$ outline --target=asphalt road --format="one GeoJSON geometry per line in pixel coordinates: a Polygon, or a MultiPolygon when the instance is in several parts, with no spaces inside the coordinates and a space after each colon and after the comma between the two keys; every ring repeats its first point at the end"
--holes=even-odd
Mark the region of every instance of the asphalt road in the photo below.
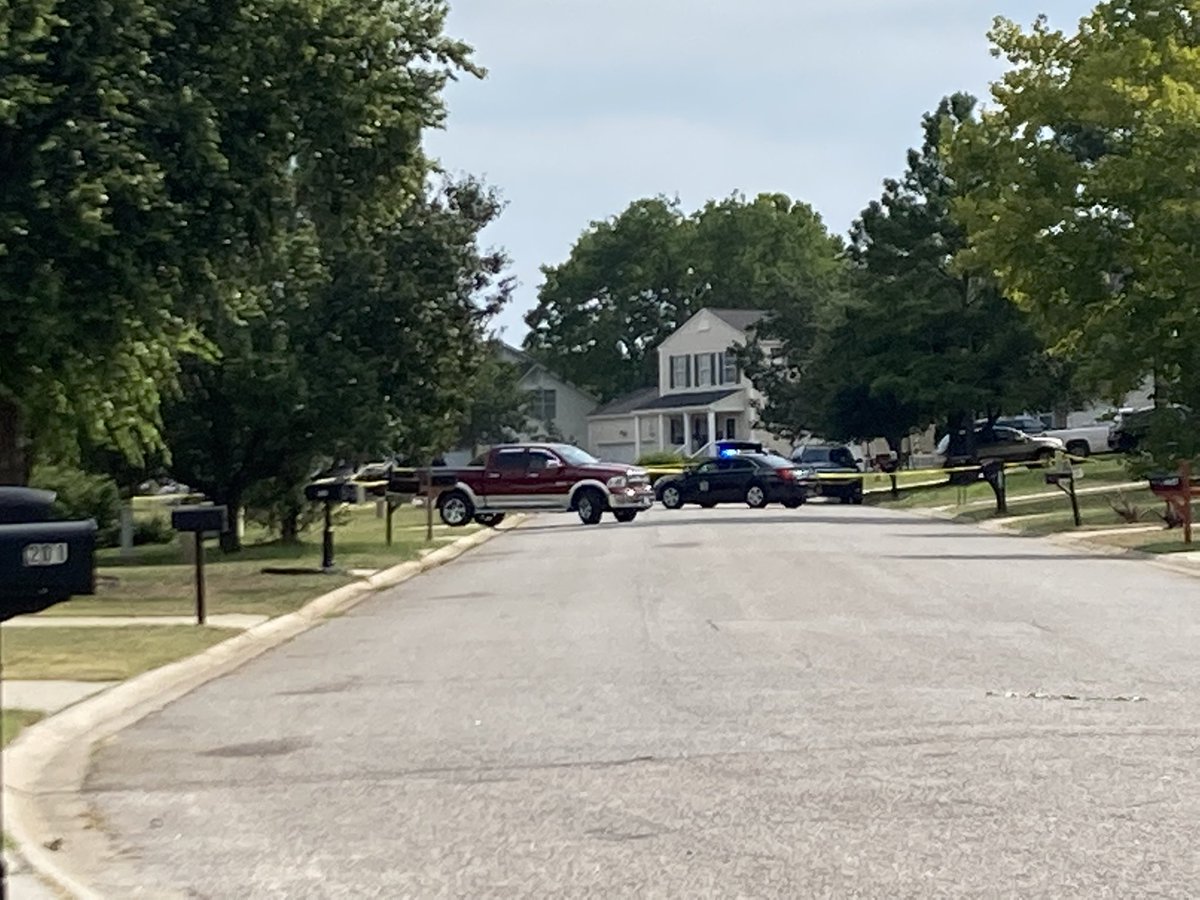
{"type": "Polygon", "coordinates": [[[577,526],[570,517],[545,517],[322,626],[145,720],[100,752],[88,785],[100,825],[115,834],[119,862],[107,866],[106,895],[198,898],[1016,896],[1088,897],[1196,896],[1200,878],[1200,583],[1135,560],[1088,557],[1035,540],[1001,536],[901,514],[814,504],[799,510],[654,511],[630,525],[577,526]]]}

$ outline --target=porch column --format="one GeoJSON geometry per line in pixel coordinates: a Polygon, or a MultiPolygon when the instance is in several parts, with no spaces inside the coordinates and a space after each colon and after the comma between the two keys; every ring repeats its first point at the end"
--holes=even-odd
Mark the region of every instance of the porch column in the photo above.
{"type": "Polygon", "coordinates": [[[710,444],[716,441],[716,412],[710,409],[707,414],[707,424],[708,430],[707,437],[710,444]]]}
{"type": "Polygon", "coordinates": [[[634,424],[635,450],[635,457],[634,462],[641,458],[642,453],[641,446],[641,430],[640,419],[635,412],[633,419],[634,424]]]}
{"type": "Polygon", "coordinates": [[[658,417],[658,449],[662,451],[668,448],[666,446],[667,436],[665,433],[666,419],[664,414],[660,413],[658,417]]]}
{"type": "Polygon", "coordinates": [[[684,449],[686,455],[690,456],[692,452],[691,423],[691,414],[685,411],[682,413],[683,421],[684,449]]]}

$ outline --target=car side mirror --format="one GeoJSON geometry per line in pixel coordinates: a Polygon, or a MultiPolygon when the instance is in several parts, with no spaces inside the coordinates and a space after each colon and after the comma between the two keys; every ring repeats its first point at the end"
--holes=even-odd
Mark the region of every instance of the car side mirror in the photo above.
{"type": "Polygon", "coordinates": [[[545,464],[545,468],[550,469],[558,468],[562,466],[562,464],[559,460],[555,459],[548,459],[545,464]]]}

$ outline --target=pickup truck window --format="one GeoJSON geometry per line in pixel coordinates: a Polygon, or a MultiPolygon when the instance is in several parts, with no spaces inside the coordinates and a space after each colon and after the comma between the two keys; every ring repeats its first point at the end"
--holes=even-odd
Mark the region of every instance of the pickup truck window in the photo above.
{"type": "Polygon", "coordinates": [[[539,472],[543,471],[550,466],[559,462],[555,456],[547,451],[541,450],[530,450],[528,454],[528,470],[531,472],[539,472]]]}
{"type": "Polygon", "coordinates": [[[497,450],[493,462],[494,468],[502,472],[511,473],[524,473],[528,467],[528,451],[514,448],[497,450]]]}

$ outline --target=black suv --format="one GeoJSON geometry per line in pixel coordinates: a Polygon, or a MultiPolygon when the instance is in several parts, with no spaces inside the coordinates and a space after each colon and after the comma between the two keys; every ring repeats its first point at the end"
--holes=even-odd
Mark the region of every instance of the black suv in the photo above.
{"type": "Polygon", "coordinates": [[[796,449],[791,460],[798,467],[811,470],[819,476],[824,475],[834,476],[845,475],[845,478],[831,477],[819,479],[819,492],[821,496],[837,498],[844,504],[861,504],[863,500],[863,482],[861,477],[849,477],[860,475],[862,470],[850,449],[844,445],[828,444],[809,444],[796,449]]]}

